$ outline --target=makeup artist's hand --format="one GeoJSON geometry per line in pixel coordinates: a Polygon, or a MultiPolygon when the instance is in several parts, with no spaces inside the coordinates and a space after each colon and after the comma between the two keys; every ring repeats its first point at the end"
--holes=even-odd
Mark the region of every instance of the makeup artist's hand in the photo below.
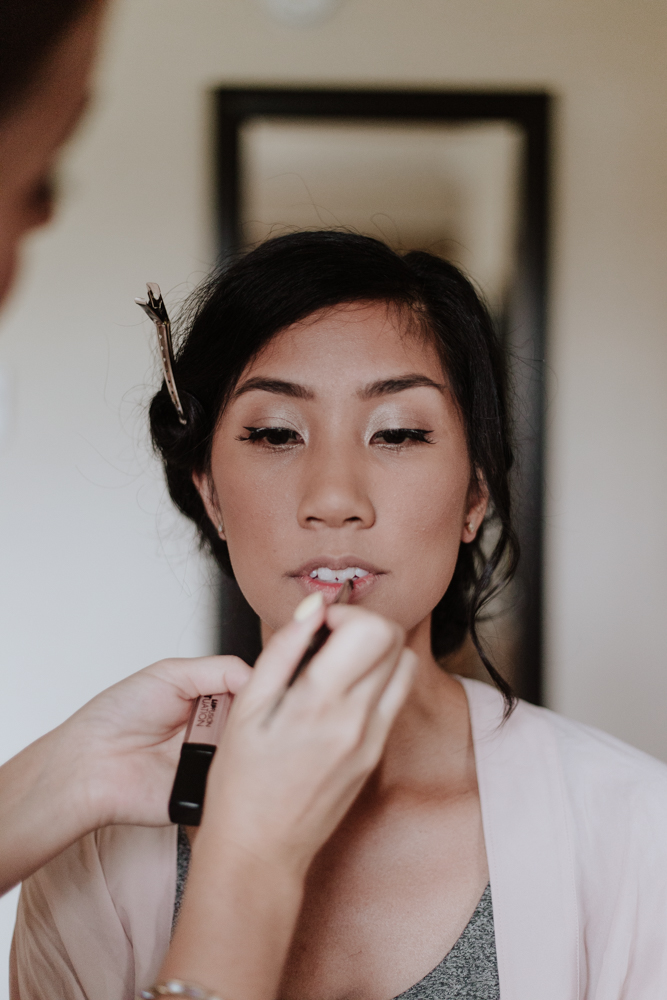
{"type": "Polygon", "coordinates": [[[205,821],[214,811],[218,834],[265,859],[304,873],[315,853],[331,835],[381,757],[390,728],[408,693],[417,656],[404,647],[405,634],[397,624],[358,608],[335,606],[318,610],[305,621],[293,621],[273,637],[258,660],[251,680],[234,703],[211,773],[205,808],[205,821]],[[293,669],[325,615],[333,634],[294,685],[285,690],[293,669]]]}
{"type": "Polygon", "coordinates": [[[38,740],[0,768],[0,895],[87,832],[109,824],[167,825],[167,806],[184,731],[195,698],[201,694],[239,692],[252,674],[251,669],[238,658],[226,656],[165,660],[152,665],[97,695],[59,727],[38,740]]]}
{"type": "Polygon", "coordinates": [[[253,677],[235,700],[209,773],[203,819],[194,844],[191,864],[177,928],[158,979],[173,977],[202,984],[220,995],[262,1000],[275,996],[301,903],[306,871],[315,854],[334,831],[380,759],[389,731],[409,691],[417,657],[404,647],[404,633],[399,626],[357,608],[336,606],[325,612],[332,635],[290,689],[285,687],[310,640],[326,616],[321,608],[303,622],[293,621],[270,639],[256,665],[253,677]]]}
{"type": "Polygon", "coordinates": [[[167,807],[182,742],[183,730],[190,716],[193,699],[204,694],[229,692],[236,695],[252,676],[252,669],[236,656],[212,656],[190,659],[171,659],[160,661],[132,675],[96,696],[65,723],[68,741],[78,729],[77,741],[90,760],[89,794],[96,827],[113,824],[164,825],[169,823],[167,807]]]}

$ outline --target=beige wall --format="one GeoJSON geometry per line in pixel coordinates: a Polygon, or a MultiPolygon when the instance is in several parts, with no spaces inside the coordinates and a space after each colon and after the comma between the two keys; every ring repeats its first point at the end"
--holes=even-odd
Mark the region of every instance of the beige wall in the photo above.
{"type": "Polygon", "coordinates": [[[150,372],[149,333],[131,300],[147,279],[158,280],[174,301],[211,261],[207,89],[218,83],[353,84],[380,86],[545,87],[558,95],[550,365],[548,565],[548,690],[550,705],[667,758],[667,584],[667,471],[664,445],[667,428],[667,2],[651,0],[350,0],[322,27],[291,29],[273,25],[251,0],[123,0],[115,9],[94,117],[69,156],[62,214],[56,228],[39,239],[0,341],[0,428],[8,416],[11,425],[0,445],[0,611],[6,704],[0,750],[5,755],[65,715],[89,693],[166,652],[196,653],[209,647],[211,614],[205,579],[190,541],[166,511],[159,478],[146,453],[140,404],[150,372]]]}

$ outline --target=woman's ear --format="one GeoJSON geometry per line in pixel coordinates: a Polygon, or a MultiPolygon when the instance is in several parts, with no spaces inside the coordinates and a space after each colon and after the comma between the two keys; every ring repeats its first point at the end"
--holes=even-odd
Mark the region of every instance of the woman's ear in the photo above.
{"type": "Polygon", "coordinates": [[[222,540],[226,540],[224,529],[224,525],[215,488],[210,475],[203,473],[193,473],[192,477],[194,485],[199,493],[209,518],[215,527],[218,534],[222,540]]]}
{"type": "Polygon", "coordinates": [[[462,528],[461,541],[469,544],[474,540],[486,514],[489,499],[488,490],[484,481],[478,479],[473,485],[469,493],[468,502],[464,523],[462,528]]]}

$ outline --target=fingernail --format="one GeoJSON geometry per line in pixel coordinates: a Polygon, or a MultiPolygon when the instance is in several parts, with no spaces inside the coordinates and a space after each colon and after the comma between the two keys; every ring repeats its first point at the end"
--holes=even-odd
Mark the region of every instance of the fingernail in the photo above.
{"type": "Polygon", "coordinates": [[[310,617],[323,606],[323,597],[321,592],[314,592],[302,600],[297,607],[293,616],[295,621],[302,622],[310,617]]]}

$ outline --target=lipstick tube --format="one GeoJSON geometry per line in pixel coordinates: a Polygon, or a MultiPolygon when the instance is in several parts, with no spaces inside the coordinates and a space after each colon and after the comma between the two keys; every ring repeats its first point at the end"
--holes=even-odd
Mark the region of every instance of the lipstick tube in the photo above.
{"type": "Polygon", "coordinates": [[[196,699],[187,727],[169,803],[169,817],[171,822],[191,826],[200,826],[208,772],[230,709],[232,696],[226,693],[203,696],[196,699]]]}

